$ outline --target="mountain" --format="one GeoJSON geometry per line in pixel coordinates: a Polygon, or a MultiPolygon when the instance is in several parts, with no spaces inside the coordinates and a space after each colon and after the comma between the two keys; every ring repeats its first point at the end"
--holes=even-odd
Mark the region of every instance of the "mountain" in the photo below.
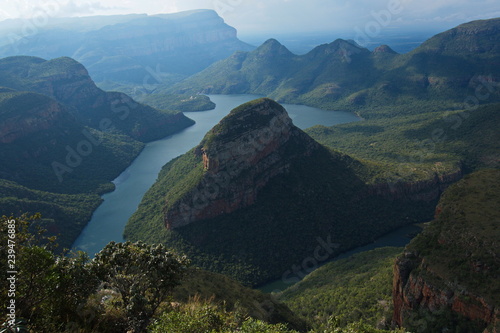
{"type": "Polygon", "coordinates": [[[107,93],[96,87],[83,66],[71,58],[61,58],[50,60],[32,57],[8,57],[0,60],[0,157],[2,161],[0,167],[1,199],[2,203],[0,214],[42,213],[44,227],[54,234],[61,234],[60,245],[69,248],[101,201],[98,195],[112,190],[114,186],[111,182],[128,166],[144,147],[144,142],[164,137],[191,125],[192,121],[181,113],[162,111],[138,103],[123,93],[107,93]]]}
{"type": "Polygon", "coordinates": [[[12,20],[3,24],[3,31],[9,38],[0,49],[0,56],[30,55],[45,58],[71,57],[85,65],[96,82],[110,81],[132,83],[146,87],[173,79],[174,80],[196,73],[218,60],[223,59],[235,52],[252,50],[251,46],[240,41],[234,28],[229,26],[213,10],[194,10],[179,13],[148,16],[143,15],[102,16],[65,19],[52,18],[46,27],[38,27],[28,32],[23,30],[25,23],[12,20]]]}
{"type": "Polygon", "coordinates": [[[371,52],[350,41],[337,40],[329,44],[320,45],[305,55],[295,56],[275,40],[269,40],[254,51],[236,53],[172,87],[170,93],[252,93],[265,95],[281,102],[310,105],[328,109],[339,109],[357,111],[365,118],[386,117],[395,115],[420,113],[423,108],[429,111],[466,108],[477,103],[498,101],[500,97],[497,87],[500,80],[500,71],[498,66],[500,37],[500,18],[467,23],[433,37],[411,52],[399,55],[386,46],[382,46],[371,52]]]}
{"type": "Polygon", "coordinates": [[[394,266],[393,298],[395,307],[394,319],[397,324],[421,332],[434,332],[444,328],[465,332],[496,332],[500,329],[499,308],[500,291],[498,281],[500,271],[499,266],[498,240],[500,236],[498,229],[500,200],[500,170],[484,170],[468,176],[448,189],[443,195],[436,210],[435,219],[406,248],[404,254],[399,257],[394,266]]]}
{"type": "Polygon", "coordinates": [[[167,244],[190,257],[196,265],[214,271],[230,275],[245,283],[254,285],[281,278],[293,280],[313,266],[350,248],[373,241],[377,237],[398,226],[431,218],[440,190],[455,178],[437,178],[430,182],[410,184],[401,182],[394,188],[365,183],[372,167],[320,145],[299,129],[294,126],[283,107],[270,99],[259,99],[237,107],[208,133],[198,146],[164,166],[157,181],[145,195],[138,209],[128,222],[124,234],[127,239],[167,244]]]}
{"type": "Polygon", "coordinates": [[[0,60],[0,86],[8,87],[20,91],[27,91],[34,92],[48,96],[69,107],[68,110],[84,125],[99,129],[104,129],[108,130],[112,127],[118,133],[127,135],[144,142],[162,138],[192,124],[192,122],[180,113],[159,111],[151,107],[139,104],[123,93],[104,92],[95,85],[84,66],[70,58],[60,58],[49,60],[33,57],[8,57],[0,60]]]}

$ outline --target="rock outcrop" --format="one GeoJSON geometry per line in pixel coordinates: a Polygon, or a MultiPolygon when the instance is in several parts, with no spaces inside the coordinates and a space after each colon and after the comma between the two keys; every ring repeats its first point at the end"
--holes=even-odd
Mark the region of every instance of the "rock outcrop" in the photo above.
{"type": "Polygon", "coordinates": [[[417,201],[424,201],[429,202],[438,200],[442,193],[452,184],[458,181],[463,177],[464,173],[461,167],[456,168],[458,169],[445,174],[436,174],[430,179],[415,181],[390,181],[383,183],[379,183],[368,186],[366,191],[363,196],[380,196],[390,200],[399,199],[417,201]]]}
{"type": "Polygon", "coordinates": [[[421,234],[408,245],[403,256],[398,259],[394,267],[393,294],[395,323],[417,332],[434,332],[438,329],[459,329],[471,332],[500,332],[499,312],[500,291],[498,282],[500,257],[498,242],[500,236],[498,231],[500,198],[498,194],[500,187],[500,170],[478,172],[451,186],[444,194],[436,210],[436,218],[421,234]]]}
{"type": "Polygon", "coordinates": [[[270,99],[262,99],[246,104],[234,110],[206,135],[201,143],[195,150],[195,154],[202,157],[203,163],[203,176],[196,186],[185,194],[176,203],[167,203],[168,208],[165,214],[165,224],[168,229],[174,229],[201,220],[232,212],[255,203],[259,191],[274,177],[280,174],[286,173],[292,161],[312,153],[315,149],[319,149],[320,145],[295,126],[283,107],[270,99]]]}

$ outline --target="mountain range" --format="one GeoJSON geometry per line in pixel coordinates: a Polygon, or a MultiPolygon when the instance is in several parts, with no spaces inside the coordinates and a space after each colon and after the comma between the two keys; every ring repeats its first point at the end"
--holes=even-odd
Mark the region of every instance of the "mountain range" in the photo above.
{"type": "Polygon", "coordinates": [[[175,81],[200,71],[214,62],[225,58],[236,51],[247,51],[254,48],[239,40],[235,28],[228,26],[213,10],[195,10],[178,13],[148,16],[144,15],[99,16],[67,19],[52,18],[46,25],[25,31],[26,22],[13,20],[2,22],[0,29],[6,36],[0,49],[0,56],[5,57],[9,56],[26,55],[50,59],[64,56],[72,58],[82,63],[88,70],[95,83],[107,81],[150,86],[163,82],[175,81]]]}
{"type": "MultiPolygon", "coordinates": [[[[39,56],[11,56],[0,60],[0,215],[20,216],[25,212],[42,212],[41,226],[58,235],[61,246],[69,248],[102,200],[99,195],[114,189],[112,181],[134,160],[146,143],[182,130],[194,122],[175,109],[205,109],[214,105],[199,93],[250,93],[268,96],[239,106],[212,128],[197,146],[166,164],[127,225],[123,235],[129,240],[165,244],[174,251],[188,256],[195,268],[177,296],[185,302],[193,292],[238,306],[234,293],[243,293],[244,310],[271,322],[289,322],[297,329],[305,332],[305,321],[323,332],[345,326],[352,320],[370,320],[371,325],[408,327],[419,332],[450,330],[495,332],[498,328],[498,198],[500,154],[500,88],[500,19],[473,21],[436,35],[411,52],[399,55],[386,44],[370,51],[346,39],[318,46],[305,55],[295,55],[273,38],[256,49],[237,40],[236,33],[214,11],[202,10],[174,14],[54,19],[46,28],[18,39],[0,22],[0,31],[5,31],[1,53],[20,52],[39,56]],[[296,127],[280,102],[299,103],[325,108],[356,111],[364,121],[328,127],[316,126],[303,131],[296,127]],[[382,249],[314,270],[342,252],[369,242],[401,226],[430,221],[406,249],[382,249]],[[304,280],[280,296],[303,317],[297,320],[286,306],[212,272],[222,273],[252,287],[276,280],[291,284],[304,280]],[[134,92],[151,107],[122,92],[107,92],[95,85],[134,92]],[[351,294],[353,300],[342,309],[341,297],[351,294]],[[264,310],[259,301],[279,310],[273,314],[264,310]]],[[[118,302],[106,302],[113,320],[119,322],[118,302]]],[[[178,305],[164,304],[169,312],[178,305]]],[[[102,297],[95,302],[101,309],[102,297]]]]}
{"type": "Polygon", "coordinates": [[[490,88],[492,84],[498,84],[500,77],[498,62],[500,38],[500,18],[467,23],[433,37],[414,50],[406,54],[397,54],[388,46],[384,45],[370,51],[351,41],[339,39],[329,44],[320,45],[305,55],[298,56],[293,54],[276,40],[271,39],[253,51],[236,53],[226,59],[216,63],[205,70],[177,84],[168,91],[175,93],[198,93],[227,94],[248,93],[265,95],[281,102],[310,105],[333,110],[350,110],[358,112],[364,118],[392,116],[399,114],[418,114],[423,109],[430,110],[462,109],[469,104],[475,103],[474,92],[481,89],[483,98],[477,102],[493,102],[499,100],[498,90],[490,88]],[[466,99],[470,94],[472,100],[466,99]]]}

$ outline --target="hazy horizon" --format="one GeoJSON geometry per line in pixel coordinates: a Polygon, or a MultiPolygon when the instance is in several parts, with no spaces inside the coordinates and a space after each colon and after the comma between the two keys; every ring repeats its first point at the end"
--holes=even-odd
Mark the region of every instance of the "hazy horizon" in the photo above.
{"type": "Polygon", "coordinates": [[[236,28],[242,36],[268,33],[273,34],[301,32],[336,32],[355,35],[360,34],[376,35],[383,31],[437,31],[449,29],[459,24],[474,20],[500,17],[500,3],[496,0],[467,1],[463,0],[360,0],[356,1],[338,0],[313,0],[306,2],[295,0],[270,0],[266,1],[232,0],[192,0],[159,2],[151,0],[95,0],[2,0],[3,4],[0,9],[0,21],[18,18],[36,20],[46,22],[54,17],[74,17],[100,15],[131,14],[148,14],[171,13],[196,9],[211,9],[217,11],[226,23],[236,28]]]}

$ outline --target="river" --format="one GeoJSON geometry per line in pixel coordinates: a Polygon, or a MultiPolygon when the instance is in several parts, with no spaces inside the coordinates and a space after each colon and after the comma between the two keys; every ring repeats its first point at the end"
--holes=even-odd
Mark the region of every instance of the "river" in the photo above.
{"type": "MultiPolygon", "coordinates": [[[[185,112],[186,116],[196,121],[196,124],[178,133],[157,141],[148,143],[140,154],[126,170],[113,181],[116,187],[115,191],[103,195],[103,202],[94,213],[91,220],[82,232],[73,245],[73,250],[82,250],[86,252],[92,257],[111,241],[122,242],[124,228],[129,218],[136,210],[144,194],[154,183],[161,168],[172,159],[188,151],[199,143],[207,132],[234,108],[253,99],[261,97],[256,95],[210,95],[211,100],[217,105],[214,110],[199,112],[185,112]]],[[[286,109],[296,126],[303,129],[319,124],[327,126],[361,120],[352,113],[338,111],[332,112],[306,106],[282,104],[286,109]]]]}

